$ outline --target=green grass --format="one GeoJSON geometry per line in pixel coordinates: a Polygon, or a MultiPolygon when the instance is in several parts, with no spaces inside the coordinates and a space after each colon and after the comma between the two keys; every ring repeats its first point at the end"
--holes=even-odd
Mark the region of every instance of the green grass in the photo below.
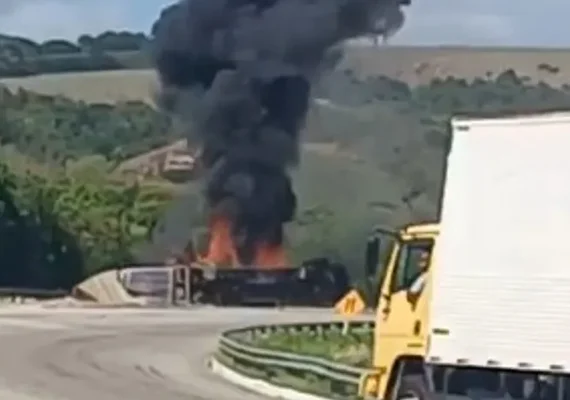
{"type": "Polygon", "coordinates": [[[357,387],[353,385],[335,385],[329,380],[324,379],[311,374],[297,375],[289,371],[277,368],[269,370],[260,368],[251,364],[238,362],[231,358],[218,352],[215,357],[218,361],[227,367],[249,378],[262,380],[276,386],[288,388],[301,392],[332,399],[345,400],[356,399],[357,387]]]}
{"type": "Polygon", "coordinates": [[[370,366],[372,353],[373,341],[373,331],[369,330],[355,330],[345,335],[339,331],[329,331],[320,333],[314,332],[306,332],[294,334],[283,332],[257,336],[248,343],[258,347],[273,350],[312,356],[344,364],[360,367],[366,367],[370,366]]]}
{"type": "MultiPolygon", "coordinates": [[[[371,364],[373,341],[373,330],[356,329],[344,336],[341,331],[307,332],[300,332],[296,334],[281,332],[260,335],[247,339],[242,339],[244,343],[265,349],[307,355],[343,364],[365,368],[371,364]]],[[[311,373],[295,373],[295,371],[282,368],[261,368],[254,364],[243,361],[238,361],[222,353],[217,353],[216,357],[219,362],[234,370],[251,378],[260,379],[275,385],[294,389],[303,392],[335,399],[349,399],[356,398],[357,385],[341,384],[311,373]]]]}

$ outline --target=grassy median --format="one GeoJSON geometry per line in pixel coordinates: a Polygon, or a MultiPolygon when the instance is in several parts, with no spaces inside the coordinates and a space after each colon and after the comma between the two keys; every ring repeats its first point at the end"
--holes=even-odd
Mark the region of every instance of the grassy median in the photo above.
{"type": "MultiPolygon", "coordinates": [[[[371,365],[371,360],[373,341],[373,330],[359,328],[351,331],[345,335],[339,331],[305,332],[298,332],[294,333],[282,331],[260,334],[253,337],[237,339],[243,342],[260,348],[312,356],[344,364],[360,367],[367,367],[371,365]]],[[[276,385],[290,388],[328,398],[341,400],[356,399],[357,395],[357,385],[343,384],[309,373],[298,374],[293,371],[282,368],[263,368],[247,362],[238,362],[222,353],[218,353],[217,357],[219,361],[231,368],[247,376],[264,380],[276,385]]]]}
{"type": "Polygon", "coordinates": [[[265,335],[261,335],[251,339],[250,343],[258,347],[269,349],[319,357],[336,362],[359,367],[368,367],[371,363],[371,359],[373,343],[373,331],[360,329],[352,331],[345,335],[341,332],[337,331],[311,332],[302,332],[294,334],[287,332],[277,332],[265,335]]]}

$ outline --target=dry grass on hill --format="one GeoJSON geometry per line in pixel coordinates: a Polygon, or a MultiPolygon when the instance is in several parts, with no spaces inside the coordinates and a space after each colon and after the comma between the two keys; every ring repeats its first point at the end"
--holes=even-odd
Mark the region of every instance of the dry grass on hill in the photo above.
{"type": "MultiPolygon", "coordinates": [[[[372,48],[368,47],[350,47],[339,68],[349,67],[364,75],[376,75],[380,74],[405,81],[413,85],[424,82],[428,82],[435,77],[458,76],[470,79],[495,74],[510,68],[534,81],[543,81],[558,86],[570,82],[570,49],[459,48],[395,47],[372,48]]],[[[13,88],[22,87],[42,93],[51,94],[62,94],[72,98],[92,102],[114,102],[128,100],[142,100],[152,103],[152,93],[156,83],[154,72],[149,70],[123,70],[121,71],[78,73],[46,75],[23,78],[6,79],[2,82],[13,88]]]]}

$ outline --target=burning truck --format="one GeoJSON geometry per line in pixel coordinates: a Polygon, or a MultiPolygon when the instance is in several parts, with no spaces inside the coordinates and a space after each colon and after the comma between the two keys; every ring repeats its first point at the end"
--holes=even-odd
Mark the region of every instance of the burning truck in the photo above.
{"type": "Polygon", "coordinates": [[[182,0],[165,8],[151,30],[152,57],[159,83],[157,104],[189,138],[201,148],[199,159],[204,187],[203,193],[208,207],[210,238],[207,251],[199,254],[191,248],[185,255],[196,291],[206,298],[217,298],[218,302],[225,303],[253,297],[285,297],[289,300],[322,298],[315,293],[328,292],[326,303],[331,303],[348,288],[345,269],[322,260],[313,260],[298,268],[290,267],[284,251],[284,226],[294,218],[297,202],[290,176],[291,169],[298,167],[300,138],[311,102],[311,84],[325,71],[334,67],[344,41],[369,35],[386,36],[394,34],[403,24],[404,16],[401,8],[410,4],[409,0],[182,0]]]}
{"type": "Polygon", "coordinates": [[[189,243],[183,254],[176,258],[175,263],[187,266],[190,302],[223,305],[249,305],[256,304],[272,305],[323,306],[328,307],[333,305],[350,289],[350,281],[346,269],[343,265],[331,262],[325,258],[317,258],[305,261],[299,266],[292,266],[288,260],[284,249],[281,245],[273,246],[262,245],[255,251],[255,255],[251,263],[246,265],[242,264],[237,254],[231,233],[230,224],[222,218],[213,219],[209,230],[203,234],[189,243]]]}

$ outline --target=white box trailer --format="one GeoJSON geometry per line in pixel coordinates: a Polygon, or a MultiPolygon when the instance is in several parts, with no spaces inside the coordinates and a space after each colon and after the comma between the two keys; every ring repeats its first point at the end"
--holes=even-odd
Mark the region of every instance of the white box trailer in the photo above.
{"type": "Polygon", "coordinates": [[[456,118],[452,120],[452,137],[442,201],[440,237],[434,253],[433,297],[430,308],[432,333],[427,358],[430,363],[566,372],[570,369],[570,112],[551,112],[531,115],[515,115],[490,118],[456,118]]]}

